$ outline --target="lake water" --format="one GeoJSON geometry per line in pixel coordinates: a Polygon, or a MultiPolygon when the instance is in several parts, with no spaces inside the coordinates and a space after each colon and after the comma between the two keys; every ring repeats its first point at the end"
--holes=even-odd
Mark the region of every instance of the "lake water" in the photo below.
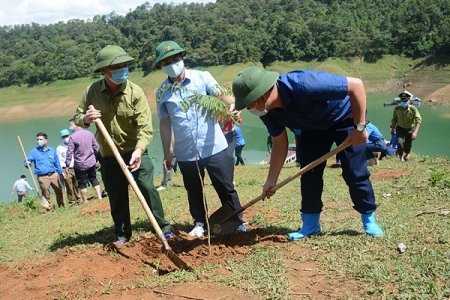
{"type": "MultiPolygon", "coordinates": [[[[68,121],[71,116],[65,117],[38,119],[4,123],[0,124],[0,202],[10,202],[17,199],[16,195],[11,196],[11,189],[15,180],[19,179],[21,174],[25,174],[30,185],[34,188],[29,171],[22,165],[24,158],[16,136],[20,136],[27,154],[36,144],[36,134],[41,131],[46,132],[49,138],[48,144],[55,148],[61,143],[59,131],[64,128],[68,128],[68,121]]],[[[418,139],[414,141],[412,152],[431,157],[438,156],[450,157],[450,141],[448,137],[450,130],[450,107],[423,106],[419,109],[423,119],[423,124],[420,129],[418,139]]],[[[266,149],[267,132],[261,121],[243,110],[243,122],[241,126],[246,143],[243,152],[243,156],[247,164],[256,164],[266,159],[267,147],[266,149]]],[[[389,128],[394,106],[383,107],[383,103],[393,100],[392,95],[377,93],[368,95],[368,119],[378,127],[386,139],[390,139],[389,128]]],[[[155,167],[155,175],[161,174],[162,170],[161,162],[162,158],[162,151],[158,126],[159,121],[157,116],[153,116],[154,138],[149,147],[149,156],[153,158],[155,167]]],[[[294,141],[292,134],[290,143],[294,141]]]]}

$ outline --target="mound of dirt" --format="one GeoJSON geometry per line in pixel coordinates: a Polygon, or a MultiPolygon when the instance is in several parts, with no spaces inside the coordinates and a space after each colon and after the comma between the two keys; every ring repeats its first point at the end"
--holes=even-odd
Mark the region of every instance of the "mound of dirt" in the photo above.
{"type": "MultiPolygon", "coordinates": [[[[94,244],[82,249],[76,246],[60,248],[49,256],[36,261],[22,261],[9,264],[0,264],[0,276],[2,299],[9,299],[181,299],[261,299],[261,296],[214,282],[208,275],[198,274],[194,283],[184,283],[148,288],[145,283],[156,281],[157,277],[165,275],[180,269],[167,257],[163,243],[152,233],[143,233],[119,248],[111,244],[94,244]]],[[[231,259],[235,261],[245,260],[246,255],[253,253],[261,246],[270,245],[281,245],[288,242],[286,236],[271,233],[249,224],[250,231],[245,233],[237,233],[216,237],[198,239],[189,236],[186,232],[174,229],[176,236],[168,241],[171,249],[181,259],[195,270],[206,264],[218,265],[215,271],[217,276],[227,275],[235,271],[224,263],[231,259]]],[[[321,273],[315,262],[303,262],[304,255],[315,255],[323,250],[298,247],[280,251],[288,268],[283,276],[288,280],[297,283],[288,290],[293,299],[308,298],[314,295],[314,299],[335,299],[349,293],[358,293],[357,285],[354,280],[337,276],[330,280],[329,275],[321,273]]],[[[107,206],[98,204],[81,212],[83,216],[107,211],[107,206]]],[[[250,207],[246,212],[246,219],[256,215],[257,210],[250,207]]],[[[277,216],[279,212],[272,212],[268,218],[277,216]]]]}
{"type": "MultiPolygon", "coordinates": [[[[139,295],[140,299],[161,299],[159,295],[166,295],[165,299],[183,299],[182,295],[191,299],[221,299],[220,296],[230,299],[237,299],[242,292],[222,285],[207,282],[208,278],[202,278],[199,274],[199,281],[194,284],[183,284],[176,287],[157,288],[153,292],[135,287],[129,291],[120,290],[114,287],[132,286],[137,282],[141,282],[155,276],[161,276],[178,269],[166,255],[161,241],[156,236],[152,235],[147,237],[141,236],[119,248],[109,245],[104,246],[97,244],[85,249],[65,248],[57,250],[55,254],[38,262],[18,262],[11,265],[0,264],[0,279],[2,283],[2,299],[54,299],[62,297],[66,299],[73,298],[96,298],[100,296],[106,299],[128,299],[133,295],[139,295]]],[[[254,229],[248,233],[238,233],[211,239],[210,247],[207,239],[194,239],[188,236],[186,232],[178,232],[177,236],[169,241],[171,249],[184,261],[195,269],[207,263],[220,264],[229,259],[244,259],[245,255],[255,251],[254,244],[262,245],[270,243],[284,243],[288,241],[285,236],[270,234],[260,229],[254,229]]],[[[224,267],[217,270],[221,275],[233,271],[224,267]]],[[[250,293],[246,293],[244,299],[259,299],[250,293]]]]}
{"type": "Polygon", "coordinates": [[[399,169],[382,169],[378,170],[372,174],[371,175],[371,181],[385,181],[394,180],[402,176],[408,176],[409,172],[405,170],[399,169]]]}

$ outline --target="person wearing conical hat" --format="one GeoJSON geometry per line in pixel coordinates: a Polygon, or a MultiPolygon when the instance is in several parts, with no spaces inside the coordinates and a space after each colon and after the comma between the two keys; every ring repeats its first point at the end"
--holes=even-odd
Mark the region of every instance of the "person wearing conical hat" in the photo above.
{"type": "MultiPolygon", "coordinates": [[[[260,118],[267,128],[273,140],[270,169],[262,193],[264,197],[271,197],[274,193],[270,191],[276,184],[285,159],[288,142],[287,129],[301,129],[297,136],[299,148],[298,152],[301,166],[305,166],[329,152],[334,142],[337,145],[351,143],[352,145],[338,154],[341,164],[343,178],[348,186],[355,210],[359,212],[366,234],[373,236],[382,236],[383,232],[375,220],[375,211],[377,207],[365,156],[365,144],[368,138],[366,130],[366,95],[362,80],[315,70],[297,70],[283,74],[267,71],[258,67],[250,67],[239,74],[233,81],[232,88],[236,101],[236,110],[246,109],[251,113],[260,118]]],[[[301,230],[288,234],[289,239],[296,240],[321,232],[320,217],[322,210],[323,173],[326,165],[326,161],[301,176],[301,195],[302,199],[301,216],[303,223],[301,230]]]]}
{"type": "Polygon", "coordinates": [[[410,104],[411,93],[403,92],[398,95],[400,99],[400,104],[394,108],[390,131],[392,135],[396,134],[398,143],[397,152],[400,161],[404,162],[409,160],[409,156],[412,146],[412,142],[416,139],[422,122],[422,118],[418,110],[415,106],[410,104]]]}
{"type": "MultiPolygon", "coordinates": [[[[129,71],[129,65],[134,59],[121,47],[114,45],[105,47],[98,52],[94,72],[100,72],[104,77],[90,85],[86,90],[78,107],[74,118],[76,125],[87,129],[95,119],[100,118],[136,182],[165,237],[170,238],[174,236],[169,223],[165,218],[160,196],[154,185],[154,167],[146,149],[153,138],[152,115],[147,99],[142,89],[128,79],[129,71]],[[95,108],[88,108],[91,104],[95,108]]],[[[103,181],[108,194],[116,238],[114,245],[118,246],[122,245],[130,239],[132,235],[130,215],[128,181],[102,133],[97,130],[96,138],[100,147],[99,159],[103,181]]]]}

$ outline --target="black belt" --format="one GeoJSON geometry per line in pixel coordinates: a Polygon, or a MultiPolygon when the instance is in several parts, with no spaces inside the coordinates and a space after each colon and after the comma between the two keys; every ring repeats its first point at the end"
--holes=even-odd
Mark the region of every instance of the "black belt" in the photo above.
{"type": "Polygon", "coordinates": [[[50,172],[46,174],[41,175],[37,175],[41,177],[44,176],[50,176],[54,174],[56,172],[54,171],[55,172],[50,172]]]}

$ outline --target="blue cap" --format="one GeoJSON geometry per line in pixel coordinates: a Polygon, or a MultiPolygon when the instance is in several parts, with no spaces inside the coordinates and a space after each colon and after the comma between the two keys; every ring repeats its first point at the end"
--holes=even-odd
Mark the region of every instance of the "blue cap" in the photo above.
{"type": "Polygon", "coordinates": [[[60,135],[61,137],[65,136],[69,136],[70,134],[69,130],[65,129],[64,129],[60,131],[60,135]]]}

